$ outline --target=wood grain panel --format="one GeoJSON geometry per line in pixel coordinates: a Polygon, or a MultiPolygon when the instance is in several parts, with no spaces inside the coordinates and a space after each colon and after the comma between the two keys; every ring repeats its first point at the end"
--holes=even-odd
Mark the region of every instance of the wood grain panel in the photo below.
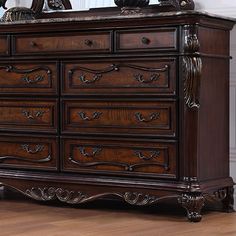
{"type": "Polygon", "coordinates": [[[116,141],[112,140],[106,141],[102,141],[98,139],[94,140],[84,140],[80,138],[75,139],[67,139],[63,140],[63,170],[71,172],[86,172],[101,173],[106,171],[106,174],[128,175],[133,176],[144,175],[142,176],[149,175],[155,177],[172,178],[176,178],[177,172],[176,166],[177,161],[176,144],[174,141],[168,142],[154,142],[150,141],[143,142],[139,141],[133,142],[122,140],[124,141],[116,141]]]}
{"type": "Polygon", "coordinates": [[[112,95],[121,94],[143,94],[148,95],[152,94],[159,95],[176,95],[176,58],[157,58],[142,60],[144,59],[137,58],[134,60],[108,60],[83,62],[81,61],[75,62],[65,62],[62,64],[63,72],[63,76],[62,93],[66,95],[82,95],[89,94],[93,95],[106,94],[112,95]]]}
{"type": "Polygon", "coordinates": [[[11,168],[32,169],[53,170],[57,170],[58,158],[57,153],[58,155],[57,148],[57,139],[53,138],[37,137],[38,138],[26,136],[16,137],[1,135],[0,140],[0,168],[11,168]]]}
{"type": "Polygon", "coordinates": [[[168,28],[149,29],[129,30],[117,31],[116,33],[117,47],[117,51],[141,51],[160,50],[158,51],[169,50],[176,51],[178,46],[177,43],[177,28],[173,28],[168,28]]]}
{"type": "Polygon", "coordinates": [[[19,101],[12,99],[2,99],[0,102],[0,130],[13,131],[24,131],[47,132],[57,132],[57,104],[56,100],[48,100],[34,101],[32,102],[28,100],[23,100],[19,101]]]}
{"type": "Polygon", "coordinates": [[[64,133],[88,133],[92,134],[97,133],[132,135],[138,134],[141,135],[170,136],[176,136],[176,111],[175,102],[135,102],[127,101],[123,102],[101,101],[101,102],[77,100],[63,100],[63,107],[64,121],[62,126],[64,133]]]}
{"type": "Polygon", "coordinates": [[[14,43],[13,48],[14,46],[13,54],[43,54],[52,52],[56,53],[71,52],[75,52],[75,53],[80,51],[85,53],[88,52],[111,52],[111,37],[110,32],[102,32],[97,33],[88,32],[86,33],[81,33],[73,34],[65,35],[67,34],[47,35],[48,36],[35,35],[25,36],[27,35],[14,36],[14,43]]]}
{"type": "Polygon", "coordinates": [[[0,36],[0,55],[8,55],[9,51],[8,39],[7,36],[0,36]]]}
{"type": "Polygon", "coordinates": [[[57,67],[57,63],[47,62],[41,62],[33,63],[28,61],[23,63],[21,62],[17,63],[7,62],[1,63],[0,68],[0,94],[25,94],[23,95],[41,94],[50,95],[57,94],[58,87],[57,85],[58,81],[57,67]]]}

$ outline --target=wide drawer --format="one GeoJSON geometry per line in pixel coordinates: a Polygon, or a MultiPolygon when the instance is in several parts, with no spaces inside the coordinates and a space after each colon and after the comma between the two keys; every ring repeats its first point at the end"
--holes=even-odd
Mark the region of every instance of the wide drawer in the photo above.
{"type": "Polygon", "coordinates": [[[50,95],[57,94],[58,87],[57,84],[58,77],[57,70],[57,64],[50,62],[36,62],[38,63],[27,62],[21,63],[23,62],[15,63],[9,62],[5,62],[0,64],[0,94],[11,94],[15,93],[20,94],[46,94],[50,95]]]}
{"type": "Polygon", "coordinates": [[[63,100],[63,115],[64,115],[62,127],[64,133],[81,133],[111,134],[136,135],[171,136],[176,136],[176,103],[173,101],[166,102],[162,101],[149,102],[125,101],[120,102],[114,101],[101,101],[79,100],[63,100]]]}
{"type": "Polygon", "coordinates": [[[9,53],[9,49],[10,47],[8,43],[9,42],[8,37],[9,36],[0,36],[0,54],[1,56],[8,55],[9,53]]]}
{"type": "Polygon", "coordinates": [[[4,99],[0,101],[0,130],[9,131],[24,131],[47,132],[57,132],[57,103],[56,99],[36,101],[23,100],[19,101],[11,99],[4,99]]]}
{"type": "Polygon", "coordinates": [[[178,49],[177,40],[178,35],[177,32],[177,28],[173,27],[169,27],[171,28],[159,28],[149,29],[127,30],[121,30],[116,32],[116,50],[119,51],[154,51],[152,50],[164,51],[168,50],[172,51],[176,51],[178,49]]]}
{"type": "Polygon", "coordinates": [[[94,140],[72,139],[66,138],[68,139],[63,139],[62,144],[64,156],[63,155],[62,166],[63,171],[72,172],[99,173],[118,175],[143,176],[148,175],[148,176],[168,178],[176,178],[177,174],[177,164],[176,143],[171,141],[161,142],[155,142],[151,140],[147,141],[107,140],[98,139],[94,140]]]}
{"type": "Polygon", "coordinates": [[[58,153],[57,148],[58,142],[56,138],[34,137],[24,136],[18,137],[20,136],[6,136],[0,135],[0,168],[4,167],[13,168],[37,169],[46,170],[57,170],[58,166],[58,153]]]}
{"type": "Polygon", "coordinates": [[[176,58],[156,58],[154,59],[145,59],[125,60],[119,61],[115,60],[109,61],[101,61],[103,62],[95,61],[83,62],[79,61],[75,62],[65,62],[62,64],[63,74],[62,93],[66,95],[94,95],[102,95],[107,94],[111,95],[120,94],[141,94],[170,95],[174,95],[176,92],[176,58]]]}
{"type": "Polygon", "coordinates": [[[42,54],[48,53],[52,52],[55,53],[72,52],[70,53],[77,52],[89,53],[92,52],[111,52],[111,32],[86,32],[84,33],[78,33],[50,35],[50,34],[44,36],[40,35],[20,35],[14,36],[14,43],[13,54],[35,54],[33,53],[42,54]]]}

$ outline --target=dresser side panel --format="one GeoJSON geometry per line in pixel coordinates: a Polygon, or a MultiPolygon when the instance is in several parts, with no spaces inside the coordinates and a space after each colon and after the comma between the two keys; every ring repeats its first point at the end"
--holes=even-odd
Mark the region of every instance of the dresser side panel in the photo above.
{"type": "Polygon", "coordinates": [[[203,67],[201,83],[200,101],[201,107],[200,105],[198,124],[198,176],[200,181],[223,178],[229,176],[229,60],[225,59],[203,58],[203,67]]]}

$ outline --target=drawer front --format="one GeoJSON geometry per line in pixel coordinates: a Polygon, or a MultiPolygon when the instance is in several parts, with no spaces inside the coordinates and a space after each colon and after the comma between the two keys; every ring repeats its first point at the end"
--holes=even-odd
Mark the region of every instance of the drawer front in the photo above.
{"type": "Polygon", "coordinates": [[[176,58],[164,58],[160,59],[154,58],[156,59],[138,60],[140,59],[117,62],[118,61],[101,62],[95,61],[74,63],[66,62],[62,64],[64,78],[62,86],[62,91],[64,95],[83,94],[100,95],[109,94],[113,95],[116,94],[149,94],[174,95],[176,92],[176,58]]]}
{"type": "Polygon", "coordinates": [[[172,178],[176,178],[177,174],[176,161],[176,143],[172,142],[157,142],[153,143],[153,141],[148,142],[138,141],[133,142],[124,140],[120,141],[112,141],[114,140],[105,141],[100,139],[94,140],[84,140],[77,138],[79,139],[64,139],[62,143],[64,156],[63,159],[62,167],[64,171],[72,172],[101,173],[121,175],[132,175],[130,176],[138,175],[142,176],[147,175],[155,177],[172,178]]]}
{"type": "Polygon", "coordinates": [[[34,53],[41,54],[52,52],[56,53],[71,52],[76,52],[80,51],[85,53],[94,52],[111,52],[111,32],[96,32],[94,33],[68,34],[66,35],[64,34],[43,36],[39,35],[31,36],[33,35],[27,36],[23,35],[14,37],[14,47],[13,54],[30,54],[34,53]]]}
{"type": "Polygon", "coordinates": [[[57,81],[58,77],[57,72],[57,63],[41,63],[39,62],[34,64],[29,62],[19,63],[3,62],[0,66],[0,94],[13,94],[13,93],[26,95],[27,94],[57,94],[58,88],[57,81]]]}
{"type": "Polygon", "coordinates": [[[57,104],[56,100],[46,100],[38,102],[23,101],[4,100],[0,100],[0,130],[11,131],[24,131],[47,132],[53,132],[53,133],[57,131],[57,104]]]}
{"type": "Polygon", "coordinates": [[[39,169],[44,170],[57,170],[58,165],[57,138],[40,138],[28,137],[20,136],[22,137],[4,136],[0,135],[0,168],[4,167],[11,168],[39,169]]]}
{"type": "Polygon", "coordinates": [[[163,51],[167,50],[174,51],[178,50],[177,39],[178,34],[177,33],[177,28],[160,28],[156,29],[150,29],[144,30],[146,29],[134,30],[129,30],[117,31],[116,34],[116,50],[119,51],[151,51],[156,50],[163,51]]]}
{"type": "Polygon", "coordinates": [[[8,55],[9,53],[9,52],[8,37],[6,36],[0,36],[0,55],[8,55]]]}
{"type": "Polygon", "coordinates": [[[63,103],[64,112],[63,133],[71,133],[75,132],[84,133],[111,134],[134,135],[138,134],[141,135],[170,136],[172,137],[176,135],[176,113],[175,102],[135,102],[131,101],[123,102],[109,102],[103,101],[99,102],[89,101],[79,101],[64,100],[63,103]]]}

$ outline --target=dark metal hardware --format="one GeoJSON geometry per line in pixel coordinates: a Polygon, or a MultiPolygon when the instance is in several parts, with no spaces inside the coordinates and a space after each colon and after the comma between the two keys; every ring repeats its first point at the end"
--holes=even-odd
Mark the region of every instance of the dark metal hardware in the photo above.
{"type": "Polygon", "coordinates": [[[142,151],[139,151],[135,150],[134,153],[139,159],[147,161],[150,160],[154,159],[160,156],[160,152],[159,150],[155,151],[150,151],[150,156],[145,156],[142,151]]]}
{"type": "Polygon", "coordinates": [[[160,113],[152,113],[148,119],[144,118],[144,117],[141,113],[137,112],[139,113],[135,113],[135,115],[136,119],[140,122],[150,122],[156,120],[160,118],[160,113]]]}
{"type": "Polygon", "coordinates": [[[87,121],[91,121],[97,119],[99,119],[102,114],[102,112],[95,112],[93,113],[91,118],[88,117],[85,112],[78,112],[78,113],[82,120],[87,121]]]}
{"type": "Polygon", "coordinates": [[[93,41],[87,39],[84,41],[85,45],[90,46],[94,45],[93,44],[93,41]]]}
{"type": "Polygon", "coordinates": [[[46,112],[41,110],[37,111],[33,112],[33,113],[29,111],[25,110],[23,110],[22,113],[27,119],[31,120],[35,120],[37,118],[42,117],[45,113],[46,112]]]}
{"type": "Polygon", "coordinates": [[[150,79],[145,80],[144,75],[142,74],[135,74],[134,77],[138,82],[143,83],[151,83],[155,81],[158,81],[160,77],[160,74],[158,73],[153,74],[151,75],[150,79]]]}
{"type": "Polygon", "coordinates": [[[88,158],[92,158],[99,154],[102,150],[101,148],[96,147],[92,149],[92,153],[90,153],[86,152],[85,147],[78,147],[80,151],[80,152],[84,157],[88,158]]]}
{"type": "Polygon", "coordinates": [[[151,40],[149,38],[143,37],[142,39],[142,43],[146,45],[150,44],[151,40]]]}
{"type": "Polygon", "coordinates": [[[43,81],[44,80],[44,76],[40,75],[37,75],[34,79],[30,79],[29,76],[25,75],[21,80],[27,84],[35,84],[43,81]]]}
{"type": "Polygon", "coordinates": [[[29,144],[22,144],[21,146],[23,150],[30,154],[36,154],[42,151],[43,151],[44,147],[44,145],[39,145],[39,144],[34,147],[36,148],[32,149],[29,144]]]}

